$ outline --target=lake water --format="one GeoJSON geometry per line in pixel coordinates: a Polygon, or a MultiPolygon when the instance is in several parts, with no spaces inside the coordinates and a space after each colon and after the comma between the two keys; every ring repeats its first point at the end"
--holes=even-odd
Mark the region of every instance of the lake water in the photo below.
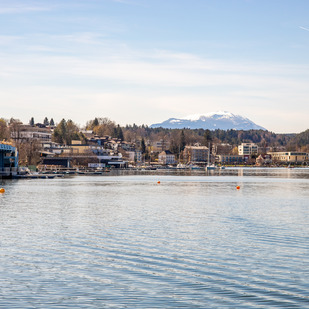
{"type": "Polygon", "coordinates": [[[0,197],[0,308],[215,308],[309,308],[309,169],[227,169],[219,172],[157,172],[133,173],[121,172],[117,175],[99,176],[77,176],[68,178],[2,181],[1,186],[7,190],[0,197]]]}

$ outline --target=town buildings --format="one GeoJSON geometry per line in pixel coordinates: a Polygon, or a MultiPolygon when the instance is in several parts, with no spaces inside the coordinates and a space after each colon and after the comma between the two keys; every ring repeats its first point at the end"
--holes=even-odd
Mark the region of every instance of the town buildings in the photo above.
{"type": "Polygon", "coordinates": [[[14,142],[17,149],[23,149],[19,153],[20,161],[22,165],[31,165],[35,166],[40,159],[47,158],[46,162],[53,157],[55,162],[56,158],[67,158],[69,163],[81,165],[98,164],[98,166],[114,166],[122,167],[127,166],[129,162],[131,166],[140,165],[145,163],[151,165],[171,165],[176,163],[176,156],[179,163],[191,164],[206,165],[209,157],[211,162],[229,165],[237,165],[246,164],[251,165],[256,164],[261,166],[273,163],[280,164],[292,164],[309,163],[307,152],[289,152],[279,148],[282,146],[275,144],[271,145],[273,148],[264,143],[258,145],[254,143],[241,143],[239,146],[213,141],[209,143],[210,153],[208,147],[201,145],[206,142],[201,138],[194,144],[194,140],[191,136],[187,138],[187,142],[193,143],[185,146],[185,138],[181,145],[178,134],[171,135],[155,134],[144,135],[130,134],[127,142],[119,138],[113,138],[107,135],[102,136],[96,135],[91,130],[74,132],[74,138],[81,140],[63,139],[58,139],[62,144],[52,142],[53,127],[47,127],[41,124],[33,125],[24,125],[19,122],[10,123],[10,130],[11,138],[14,142]],[[35,152],[39,154],[35,157],[31,156],[35,152]],[[271,151],[272,149],[281,151],[271,151]]]}

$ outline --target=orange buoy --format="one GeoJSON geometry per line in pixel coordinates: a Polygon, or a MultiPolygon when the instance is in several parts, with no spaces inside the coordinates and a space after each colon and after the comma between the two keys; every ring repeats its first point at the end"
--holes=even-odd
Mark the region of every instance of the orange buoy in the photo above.
{"type": "Polygon", "coordinates": [[[160,184],[160,181],[156,182],[159,184],[160,184]]]}
{"type": "Polygon", "coordinates": [[[0,188],[0,193],[5,193],[5,189],[4,188],[0,188]]]}
{"type": "Polygon", "coordinates": [[[236,186],[236,189],[239,190],[240,188],[240,186],[236,186]]]}

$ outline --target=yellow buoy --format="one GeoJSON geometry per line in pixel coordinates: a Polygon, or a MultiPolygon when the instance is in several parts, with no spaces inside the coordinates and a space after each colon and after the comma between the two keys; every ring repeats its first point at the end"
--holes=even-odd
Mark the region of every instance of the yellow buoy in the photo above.
{"type": "Polygon", "coordinates": [[[240,186],[236,186],[236,189],[239,190],[240,188],[240,186]]]}
{"type": "Polygon", "coordinates": [[[5,193],[5,189],[4,188],[0,188],[0,193],[5,193]]]}

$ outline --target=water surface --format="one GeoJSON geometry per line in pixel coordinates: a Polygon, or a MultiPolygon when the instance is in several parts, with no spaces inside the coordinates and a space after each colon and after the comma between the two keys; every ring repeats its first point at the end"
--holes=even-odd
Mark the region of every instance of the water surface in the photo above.
{"type": "Polygon", "coordinates": [[[228,169],[223,171],[207,173],[203,171],[187,173],[150,172],[130,174],[121,171],[118,175],[33,180],[1,181],[7,192],[0,196],[0,308],[309,308],[309,254],[308,250],[309,230],[309,169],[228,169]]]}

